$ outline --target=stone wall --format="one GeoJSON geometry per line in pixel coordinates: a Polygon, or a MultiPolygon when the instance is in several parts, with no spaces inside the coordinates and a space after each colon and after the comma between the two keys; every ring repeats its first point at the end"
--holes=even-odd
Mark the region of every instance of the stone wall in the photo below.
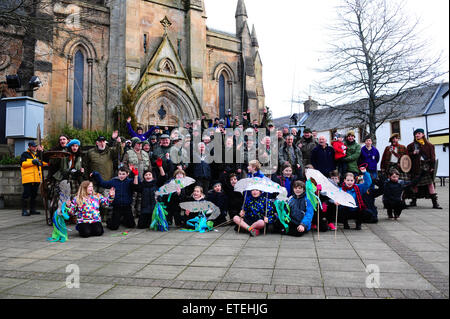
{"type": "MultiPolygon", "coordinates": [[[[23,190],[20,166],[18,165],[0,165],[0,204],[0,208],[17,208],[21,207],[21,197],[23,190]],[[5,207],[1,207],[2,205],[5,207]]],[[[39,194],[36,201],[37,207],[42,208],[42,199],[39,194]]],[[[37,193],[40,194],[40,192],[37,193]]]]}

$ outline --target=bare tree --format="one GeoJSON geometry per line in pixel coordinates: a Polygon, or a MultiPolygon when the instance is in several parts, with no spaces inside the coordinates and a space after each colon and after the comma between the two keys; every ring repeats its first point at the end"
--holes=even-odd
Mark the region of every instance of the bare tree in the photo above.
{"type": "Polygon", "coordinates": [[[404,7],[402,3],[383,0],[343,0],[342,4],[337,7],[338,21],[334,26],[330,27],[333,37],[331,48],[327,53],[327,66],[322,70],[329,77],[316,86],[321,93],[335,96],[329,104],[334,104],[345,99],[364,99],[366,107],[356,107],[352,105],[336,106],[351,115],[347,118],[353,121],[354,126],[368,126],[371,135],[376,143],[376,130],[388,119],[398,116],[399,108],[396,107],[396,102],[406,91],[431,84],[437,79],[448,72],[439,70],[442,65],[441,55],[433,57],[426,57],[431,48],[428,43],[420,39],[419,20],[406,16],[403,12],[404,7]]]}
{"type": "MultiPolygon", "coordinates": [[[[91,26],[83,25],[83,21],[88,21],[91,14],[90,10],[74,5],[63,6],[60,2],[53,0],[2,0],[0,3],[0,57],[20,57],[20,65],[17,72],[25,84],[30,79],[34,72],[36,57],[45,60],[50,60],[49,56],[55,53],[61,53],[61,47],[56,44],[55,37],[70,37],[86,28],[91,26]],[[38,41],[44,44],[40,48],[41,52],[37,53],[37,45],[38,41]]],[[[95,3],[100,1],[86,1],[95,3]]]]}

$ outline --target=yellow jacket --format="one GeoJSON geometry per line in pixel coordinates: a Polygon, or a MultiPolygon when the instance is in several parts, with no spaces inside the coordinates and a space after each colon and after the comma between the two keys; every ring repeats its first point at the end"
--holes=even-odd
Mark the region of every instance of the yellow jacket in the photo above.
{"type": "MultiPolygon", "coordinates": [[[[21,163],[22,184],[31,183],[40,183],[42,180],[42,170],[40,166],[36,166],[31,162],[38,157],[34,154],[29,150],[28,150],[22,154],[20,159],[21,163]]],[[[44,166],[48,165],[47,163],[43,162],[44,166]]]]}

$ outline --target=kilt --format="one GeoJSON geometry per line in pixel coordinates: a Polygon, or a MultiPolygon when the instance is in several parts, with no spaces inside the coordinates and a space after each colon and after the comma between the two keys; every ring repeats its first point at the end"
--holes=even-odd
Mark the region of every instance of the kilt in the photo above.
{"type": "Polygon", "coordinates": [[[402,171],[399,164],[390,162],[392,163],[389,163],[388,170],[387,168],[386,175],[387,175],[386,177],[388,178],[390,170],[393,169],[395,169],[400,173],[399,178],[401,180],[405,181],[409,181],[410,179],[409,174],[402,171]]]}
{"type": "Polygon", "coordinates": [[[428,162],[424,161],[420,161],[420,169],[422,173],[423,171],[423,175],[422,177],[418,183],[417,186],[426,186],[434,183],[433,176],[433,174],[429,171],[431,170],[431,166],[428,162]]]}

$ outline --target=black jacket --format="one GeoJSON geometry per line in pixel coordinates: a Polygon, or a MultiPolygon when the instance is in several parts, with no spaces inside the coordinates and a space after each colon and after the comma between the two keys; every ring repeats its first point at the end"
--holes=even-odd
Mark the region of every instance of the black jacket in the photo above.
{"type": "Polygon", "coordinates": [[[153,180],[149,182],[145,181],[140,182],[138,186],[138,190],[141,194],[141,214],[152,214],[156,203],[155,192],[165,183],[165,179],[166,178],[162,177],[157,180],[153,180]]]}
{"type": "Polygon", "coordinates": [[[228,210],[228,197],[224,191],[222,189],[222,192],[218,193],[213,190],[210,190],[207,195],[206,200],[211,202],[217,206],[220,210],[222,215],[224,215],[228,210]]]}

